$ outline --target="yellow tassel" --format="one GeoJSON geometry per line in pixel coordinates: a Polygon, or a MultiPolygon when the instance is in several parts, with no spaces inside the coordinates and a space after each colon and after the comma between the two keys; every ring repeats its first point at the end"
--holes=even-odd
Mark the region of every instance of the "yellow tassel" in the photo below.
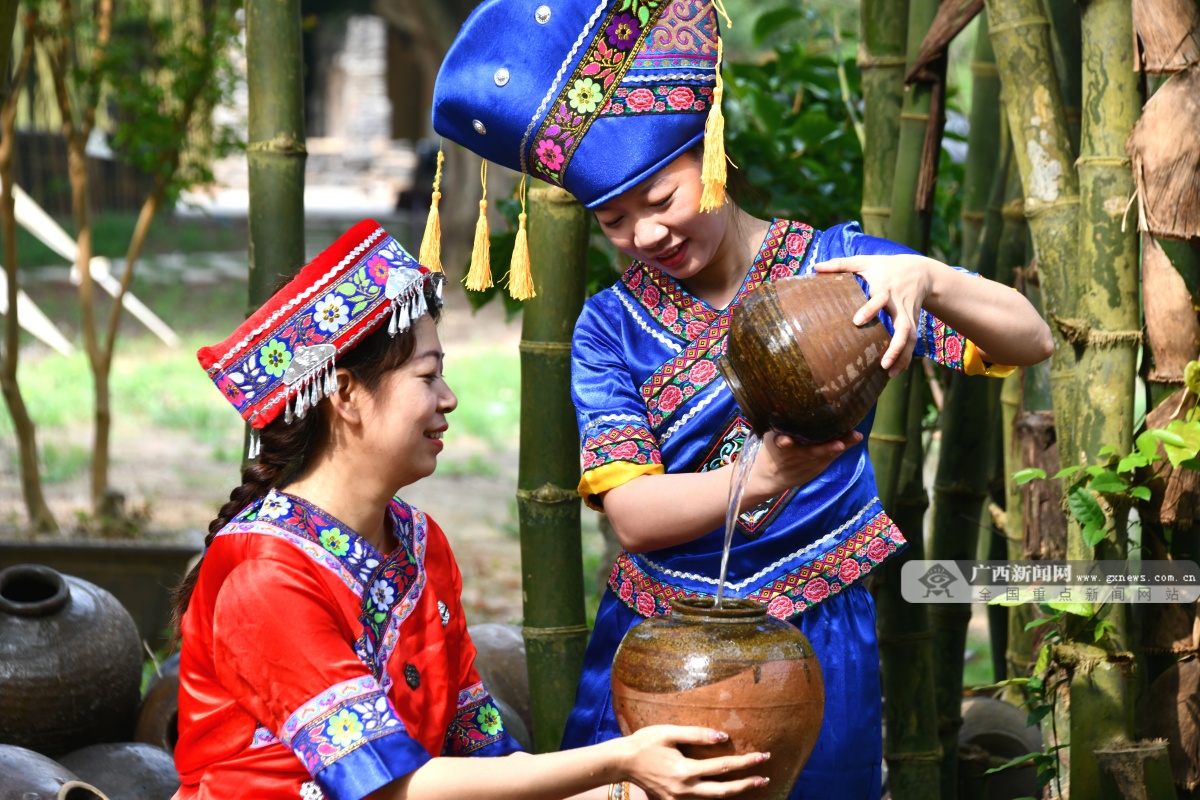
{"type": "Polygon", "coordinates": [[[441,232],[439,206],[439,202],[441,198],[440,186],[444,156],[440,146],[437,158],[437,165],[430,209],[420,248],[418,261],[424,266],[435,272],[442,272],[441,255],[441,232]]]}
{"type": "Polygon", "coordinates": [[[536,293],[532,278],[526,226],[527,217],[526,210],[526,197],[527,175],[523,175],[520,187],[521,210],[509,274],[509,293],[515,299],[521,301],[536,297],[536,293]]]}
{"type": "Polygon", "coordinates": [[[724,144],[724,120],[721,106],[723,95],[723,81],[721,73],[721,66],[723,62],[723,40],[718,38],[718,64],[712,101],[705,127],[705,142],[701,178],[703,186],[700,209],[703,213],[718,210],[725,204],[726,199],[725,190],[727,175],[726,154],[724,144]]]}
{"type": "Polygon", "coordinates": [[[480,202],[480,214],[476,224],[474,244],[469,272],[465,280],[466,288],[475,291],[480,291],[489,288],[493,285],[490,266],[490,236],[486,214],[488,204],[486,199],[487,185],[487,161],[484,160],[481,167],[481,181],[483,185],[483,197],[480,202]]]}

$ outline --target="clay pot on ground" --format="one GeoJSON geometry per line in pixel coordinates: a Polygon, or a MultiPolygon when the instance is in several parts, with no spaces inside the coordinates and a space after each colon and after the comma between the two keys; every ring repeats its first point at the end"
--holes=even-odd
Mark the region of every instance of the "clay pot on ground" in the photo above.
{"type": "Polygon", "coordinates": [[[169,800],[179,788],[181,783],[171,755],[162,749],[146,743],[109,743],[86,747],[62,757],[59,761],[78,776],[106,794],[110,800],[169,800]]]}
{"type": "Polygon", "coordinates": [[[62,765],[45,756],[22,747],[0,744],[0,800],[111,800],[95,787],[84,782],[62,765]]]}
{"type": "Polygon", "coordinates": [[[528,751],[532,753],[532,716],[525,644],[520,626],[497,623],[482,623],[469,626],[468,632],[477,650],[475,666],[489,692],[495,700],[508,707],[510,713],[506,714],[506,708],[500,708],[502,718],[508,725],[513,711],[519,718],[520,727],[510,723],[510,732],[528,751]],[[529,741],[522,741],[518,734],[523,734],[529,741]]]}
{"type": "Polygon", "coordinates": [[[178,703],[180,682],[177,671],[166,673],[151,684],[141,702],[133,737],[134,741],[153,745],[173,754],[178,740],[178,703]]]}
{"type": "Polygon", "coordinates": [[[0,570],[0,695],[5,698],[0,707],[0,742],[25,747],[53,757],[95,743],[128,740],[132,734],[141,680],[141,642],[132,619],[111,594],[87,582],[38,565],[19,565],[0,570]]]}
{"type": "Polygon", "coordinates": [[[707,726],[729,733],[729,740],[723,744],[682,748],[689,757],[701,758],[758,751],[771,751],[771,760],[744,773],[770,777],[770,784],[738,796],[749,799],[786,798],[816,743],[823,719],[824,690],[820,667],[809,642],[795,626],[769,616],[764,605],[747,599],[726,599],[721,609],[713,608],[712,600],[674,600],[670,616],[651,618],[633,627],[625,636],[615,655],[612,673],[613,705],[623,735],[659,723],[707,726]]]}
{"type": "Polygon", "coordinates": [[[852,323],[854,313],[868,298],[854,275],[837,273],[798,276],[767,283],[748,295],[732,313],[727,352],[717,363],[742,412],[760,437],[772,428],[808,443],[827,441],[848,434],[870,411],[889,378],[879,363],[892,338],[877,318],[860,327],[852,323]]]}
{"type": "MultiPolygon", "coordinates": [[[[988,757],[988,768],[999,766],[1021,755],[1041,751],[1044,746],[1038,725],[1029,726],[1027,712],[1001,700],[990,697],[976,696],[964,698],[961,708],[963,724],[959,732],[959,747],[970,746],[983,749],[988,757]]],[[[1031,764],[988,775],[977,776],[986,784],[986,794],[973,793],[969,796],[985,800],[1011,800],[1040,795],[1035,766],[1031,764]]]]}

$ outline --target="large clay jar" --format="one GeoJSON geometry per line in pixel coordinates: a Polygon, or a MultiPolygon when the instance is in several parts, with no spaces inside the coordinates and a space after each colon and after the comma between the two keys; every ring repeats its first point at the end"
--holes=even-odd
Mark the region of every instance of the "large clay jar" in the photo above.
{"type": "Polygon", "coordinates": [[[892,338],[877,318],[860,327],[853,324],[853,314],[868,298],[853,274],[832,273],[799,276],[766,283],[742,300],[732,313],[726,355],[717,363],[733,395],[755,432],[761,435],[772,429],[787,433],[805,443],[823,442],[846,435],[868,414],[888,380],[887,372],[879,364],[892,338]]]}
{"type": "Polygon", "coordinates": [[[172,756],[161,748],[142,743],[110,743],[90,746],[61,757],[60,762],[78,776],[104,792],[110,800],[170,800],[181,785],[172,756]]]}
{"type": "Polygon", "coordinates": [[[0,800],[110,800],[95,787],[85,783],[63,766],[47,757],[27,749],[10,745],[0,745],[0,800]]]}
{"type": "Polygon", "coordinates": [[[180,685],[178,671],[165,674],[151,685],[143,698],[138,714],[133,738],[135,742],[148,743],[173,754],[178,740],[178,701],[180,685]]]}
{"type": "Polygon", "coordinates": [[[128,740],[132,734],[141,677],[141,642],[132,618],[111,594],[83,580],[60,574],[45,566],[19,565],[0,570],[0,698],[0,743],[19,745],[53,757],[93,743],[128,740]]]}
{"type": "Polygon", "coordinates": [[[738,795],[748,799],[786,798],[815,744],[823,720],[824,692],[821,670],[809,641],[795,626],[769,616],[764,605],[751,600],[727,599],[717,610],[710,599],[676,599],[669,616],[651,618],[633,627],[625,636],[616,653],[612,671],[613,706],[623,735],[653,724],[703,725],[729,733],[729,740],[722,744],[683,748],[686,755],[698,758],[769,750],[772,759],[746,772],[725,776],[731,778],[752,774],[770,778],[769,785],[738,795]]]}

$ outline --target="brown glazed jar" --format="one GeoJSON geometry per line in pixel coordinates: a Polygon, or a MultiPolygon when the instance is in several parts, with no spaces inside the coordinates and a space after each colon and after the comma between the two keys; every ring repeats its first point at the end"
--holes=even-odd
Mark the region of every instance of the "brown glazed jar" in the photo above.
{"type": "Polygon", "coordinates": [[[131,616],[111,594],[90,583],[39,565],[15,565],[0,571],[0,698],[0,743],[17,745],[54,757],[90,744],[128,740],[133,732],[141,678],[141,641],[131,616]]]}
{"type": "Polygon", "coordinates": [[[851,321],[856,310],[868,300],[854,274],[829,273],[791,277],[766,283],[747,296],[732,313],[726,354],[717,363],[743,413],[759,436],[773,429],[790,435],[804,443],[819,443],[846,435],[867,416],[889,378],[879,363],[892,338],[877,317],[861,327],[851,321]]]}
{"type": "Polygon", "coordinates": [[[820,666],[808,640],[795,626],[769,616],[764,605],[748,599],[724,599],[721,609],[714,609],[712,599],[674,599],[670,616],[650,618],[631,628],[616,651],[612,672],[613,706],[623,735],[652,724],[704,725],[728,733],[727,743],[681,748],[688,757],[702,758],[759,751],[772,753],[769,761],[727,778],[760,775],[770,778],[769,784],[738,796],[760,800],[786,798],[816,743],[823,719],[824,689],[820,666]]]}

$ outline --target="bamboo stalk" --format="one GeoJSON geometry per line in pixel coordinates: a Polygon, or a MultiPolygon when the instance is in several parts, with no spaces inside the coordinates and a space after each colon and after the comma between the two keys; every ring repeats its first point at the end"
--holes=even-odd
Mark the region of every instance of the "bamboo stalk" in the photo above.
{"type": "Polygon", "coordinates": [[[1082,94],[1082,59],[1081,4],[1074,0],[1044,0],[1044,7],[1051,24],[1054,62],[1062,94],[1070,140],[1074,152],[1078,152],[1081,122],[1082,94]]]}
{"type": "MultiPolygon", "coordinates": [[[[944,408],[940,417],[941,443],[934,487],[934,509],[931,522],[930,558],[968,560],[976,557],[980,525],[993,464],[992,454],[998,397],[987,380],[956,373],[949,375],[944,408]]],[[[970,603],[938,604],[930,609],[939,731],[943,752],[956,756],[944,758],[941,765],[941,796],[952,797],[958,790],[958,731],[962,723],[963,656],[972,610],[970,603]]],[[[987,128],[982,120],[970,128],[967,177],[984,188],[967,183],[964,192],[964,210],[979,212],[983,222],[966,267],[988,278],[994,277],[1002,223],[1000,208],[1005,186],[1005,158],[996,159],[1001,132],[998,113],[987,128]],[[977,169],[970,170],[973,160],[977,169]]],[[[981,98],[977,77],[972,116],[982,103],[998,108],[998,81],[985,82],[981,98]]],[[[987,29],[980,28],[980,39],[986,41],[987,29]]]]}
{"type": "Polygon", "coordinates": [[[906,36],[908,20],[908,0],[862,0],[861,19],[862,35],[858,63],[862,77],[864,144],[862,226],[867,234],[883,237],[888,233],[901,108],[904,95],[903,79],[906,62],[906,36]]]}
{"type": "Polygon", "coordinates": [[[872,461],[895,474],[890,486],[880,483],[880,499],[909,542],[907,550],[874,575],[881,676],[885,701],[886,734],[883,751],[888,764],[890,796],[896,800],[937,800],[939,796],[939,764],[945,755],[938,740],[931,643],[926,605],[903,600],[899,579],[904,563],[924,559],[923,516],[928,503],[922,482],[923,453],[921,423],[925,402],[925,378],[919,371],[910,369],[891,381],[884,393],[893,395],[888,402],[881,398],[870,440],[872,461]]]}
{"type": "Polygon", "coordinates": [[[249,173],[249,314],[267,300],[281,280],[294,274],[305,263],[304,234],[304,169],[307,155],[305,141],[300,3],[296,0],[246,0],[245,17],[249,131],[246,151],[249,173]]]}
{"type": "MultiPolygon", "coordinates": [[[[1079,191],[1061,91],[1053,62],[1049,23],[1042,11],[1040,0],[987,0],[989,29],[1001,74],[1006,113],[1025,193],[1024,208],[1032,235],[1047,312],[1055,338],[1055,353],[1051,361],[1051,384],[1053,389],[1060,454],[1078,453],[1073,441],[1075,355],[1060,322],[1073,316],[1070,274],[1078,259],[1079,191]]],[[[1064,463],[1074,463],[1074,458],[1063,457],[1064,463]]]]}
{"type": "Polygon", "coordinates": [[[588,636],[583,594],[580,500],[576,487],[580,477],[578,431],[570,390],[570,353],[572,329],[585,300],[589,225],[588,213],[566,192],[553,186],[529,190],[529,249],[537,296],[524,304],[521,343],[522,382],[518,497],[524,606],[524,626],[536,752],[557,751],[575,697],[588,636]]]}
{"type": "MultiPolygon", "coordinates": [[[[965,169],[961,217],[962,223],[962,251],[960,263],[969,268],[975,263],[975,248],[978,241],[989,199],[993,196],[994,176],[998,166],[997,154],[1000,149],[1000,80],[987,28],[986,15],[980,19],[972,66],[972,99],[967,157],[965,169]]],[[[995,234],[998,241],[1000,231],[998,226],[995,234]]]]}

